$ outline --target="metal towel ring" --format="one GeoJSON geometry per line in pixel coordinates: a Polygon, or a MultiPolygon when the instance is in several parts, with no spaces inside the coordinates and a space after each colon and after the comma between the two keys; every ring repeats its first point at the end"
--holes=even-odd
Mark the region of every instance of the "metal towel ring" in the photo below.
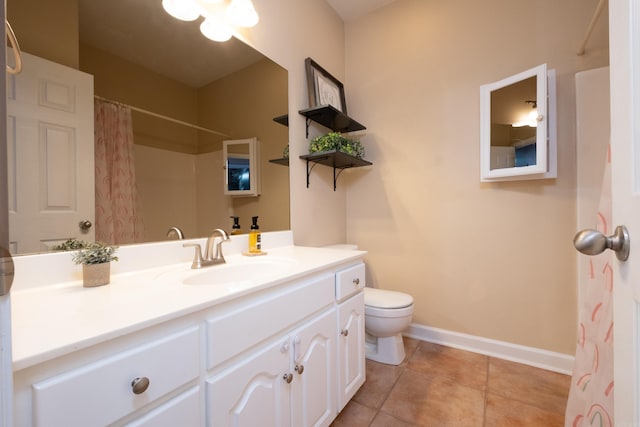
{"type": "Polygon", "coordinates": [[[12,48],[14,55],[15,65],[12,69],[7,63],[6,67],[8,74],[19,74],[22,70],[22,64],[21,53],[17,39],[13,30],[7,19],[5,20],[6,26],[6,31],[9,42],[12,48]]]}

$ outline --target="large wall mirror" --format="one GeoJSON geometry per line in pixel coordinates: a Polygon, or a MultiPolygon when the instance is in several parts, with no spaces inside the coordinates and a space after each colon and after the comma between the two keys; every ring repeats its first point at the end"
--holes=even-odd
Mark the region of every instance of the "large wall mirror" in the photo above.
{"type": "MultiPolygon", "coordinates": [[[[142,232],[131,241],[109,242],[117,244],[136,243],[166,240],[170,227],[179,227],[187,238],[207,236],[214,228],[231,229],[231,216],[238,216],[243,229],[248,229],[251,216],[260,216],[263,232],[290,229],[289,186],[288,168],[269,162],[272,158],[281,158],[288,141],[288,128],[272,120],[288,112],[287,71],[252,48],[234,38],[225,43],[217,43],[203,37],[197,24],[175,20],[163,10],[160,0],[63,0],[44,3],[38,0],[7,0],[8,16],[24,52],[90,75],[93,79],[91,99],[133,108],[132,119],[137,197],[142,232]],[[223,140],[254,138],[261,142],[261,191],[259,197],[239,198],[225,195],[223,185],[223,140]]],[[[10,237],[14,254],[46,251],[65,238],[93,236],[93,229],[84,220],[95,223],[91,213],[64,222],[74,230],[61,232],[61,226],[48,227],[58,230],[53,236],[40,235],[38,229],[48,228],[29,220],[26,224],[31,230],[28,244],[16,241],[10,212],[10,237]]],[[[54,128],[48,132],[52,146],[93,145],[93,137],[70,136],[54,128]]],[[[36,169],[42,162],[34,159],[43,155],[35,152],[29,156],[32,165],[12,164],[10,170],[32,170],[34,176],[51,187],[56,183],[44,170],[36,169]]],[[[90,177],[92,172],[83,172],[75,158],[54,155],[55,151],[49,149],[52,158],[66,164],[78,182],[90,177]]],[[[75,201],[62,200],[59,210],[75,210],[75,201]]],[[[25,192],[15,192],[15,198],[20,199],[25,192]]],[[[49,92],[55,96],[57,88],[51,86],[49,92]]],[[[96,123],[92,113],[87,119],[96,123]]],[[[98,206],[101,194],[95,194],[98,206]]]]}
{"type": "Polygon", "coordinates": [[[555,126],[555,73],[544,64],[499,81],[481,86],[480,91],[481,111],[480,115],[481,125],[480,133],[481,151],[481,181],[494,181],[551,178],[557,177],[555,126]]]}

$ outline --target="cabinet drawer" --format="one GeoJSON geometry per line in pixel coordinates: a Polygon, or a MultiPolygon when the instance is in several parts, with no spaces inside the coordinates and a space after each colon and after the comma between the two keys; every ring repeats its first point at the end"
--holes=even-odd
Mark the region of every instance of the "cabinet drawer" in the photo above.
{"type": "Polygon", "coordinates": [[[363,262],[358,264],[337,272],[336,275],[336,285],[335,296],[336,300],[340,301],[349,296],[354,294],[365,287],[366,282],[365,277],[365,266],[363,262]]]}
{"type": "Polygon", "coordinates": [[[154,409],[149,413],[133,422],[126,424],[127,427],[161,427],[192,426],[200,426],[202,422],[200,403],[200,387],[194,387],[188,391],[154,409]]]}
{"type": "Polygon", "coordinates": [[[195,327],[134,348],[121,354],[115,355],[39,382],[33,385],[33,415],[36,426],[75,426],[106,425],[136,410],[199,376],[199,329],[195,327]],[[149,385],[145,392],[134,394],[131,382],[138,377],[145,377],[149,379],[149,385]]]}
{"type": "Polygon", "coordinates": [[[263,299],[248,303],[233,311],[207,320],[208,369],[212,368],[218,364],[283,330],[313,313],[333,303],[334,299],[334,275],[326,274],[306,281],[288,290],[268,296],[263,299]]]}

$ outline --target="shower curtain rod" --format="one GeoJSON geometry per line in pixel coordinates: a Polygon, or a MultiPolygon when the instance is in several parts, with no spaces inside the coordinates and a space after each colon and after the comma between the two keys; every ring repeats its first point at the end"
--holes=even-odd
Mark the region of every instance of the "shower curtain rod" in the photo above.
{"type": "Polygon", "coordinates": [[[589,25],[585,36],[578,50],[577,51],[577,55],[582,56],[585,52],[586,45],[589,39],[597,21],[604,7],[606,0],[599,0],[597,5],[593,16],[591,21],[589,25]]]}
{"type": "Polygon", "coordinates": [[[202,131],[225,137],[229,137],[229,135],[193,124],[166,116],[133,106],[96,95],[93,97],[100,100],[129,108],[134,111],[151,116],[172,122],[178,124],[196,129],[202,131]]]}

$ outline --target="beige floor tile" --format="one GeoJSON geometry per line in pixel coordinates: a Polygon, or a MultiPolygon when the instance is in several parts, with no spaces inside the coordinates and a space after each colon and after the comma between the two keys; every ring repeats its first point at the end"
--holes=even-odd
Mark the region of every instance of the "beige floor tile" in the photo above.
{"type": "Polygon", "coordinates": [[[459,427],[479,427],[483,426],[484,404],[484,392],[480,390],[455,383],[436,376],[413,372],[408,369],[403,372],[383,406],[382,411],[402,421],[420,426],[459,427]]]}
{"type": "Polygon", "coordinates": [[[406,337],[403,337],[403,342],[406,356],[404,362],[406,363],[413,355],[421,342],[420,340],[410,338],[406,337]]]}
{"type": "Polygon", "coordinates": [[[371,423],[376,415],[376,410],[357,403],[352,400],[345,407],[331,425],[331,427],[368,427],[371,423]]]}
{"type": "Polygon", "coordinates": [[[397,419],[381,411],[378,413],[370,427],[409,427],[416,426],[416,424],[408,423],[397,419]]]}
{"type": "Polygon", "coordinates": [[[485,426],[498,427],[562,427],[564,424],[564,415],[548,411],[516,401],[508,399],[488,392],[485,425],[485,426]]]}
{"type": "Polygon", "coordinates": [[[570,384],[570,376],[557,373],[491,357],[489,367],[488,391],[506,398],[520,401],[554,413],[564,414],[566,406],[570,384]]]}
{"type": "Polygon", "coordinates": [[[383,364],[368,360],[366,360],[366,381],[352,400],[371,408],[379,409],[390,392],[402,372],[403,367],[383,364]]]}
{"type": "Polygon", "coordinates": [[[413,371],[431,375],[435,375],[447,378],[457,383],[482,390],[486,387],[488,367],[488,357],[483,355],[426,342],[420,342],[415,352],[409,360],[407,368],[413,371]]]}

